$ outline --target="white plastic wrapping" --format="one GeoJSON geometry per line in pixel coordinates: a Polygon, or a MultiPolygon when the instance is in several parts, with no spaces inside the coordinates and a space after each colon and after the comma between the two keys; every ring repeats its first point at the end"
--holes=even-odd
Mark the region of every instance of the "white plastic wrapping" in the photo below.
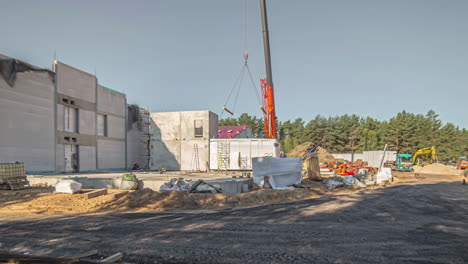
{"type": "Polygon", "coordinates": [[[253,176],[254,182],[263,188],[268,181],[273,189],[290,189],[293,187],[287,187],[293,184],[299,184],[302,179],[302,159],[298,158],[287,158],[265,157],[260,157],[256,158],[252,158],[253,176]]]}
{"type": "Polygon", "coordinates": [[[181,178],[171,178],[169,182],[164,183],[160,188],[160,191],[174,191],[189,192],[191,187],[191,185],[185,182],[185,179],[180,177],[181,178]]]}
{"type": "Polygon", "coordinates": [[[343,176],[343,183],[347,185],[351,185],[352,186],[357,185],[361,187],[366,187],[366,184],[365,184],[361,182],[357,179],[352,176],[353,175],[343,176]]]}
{"type": "Polygon", "coordinates": [[[391,168],[382,168],[378,173],[376,176],[376,183],[378,184],[382,182],[382,181],[386,181],[386,180],[390,181],[392,178],[392,172],[391,168]]]}
{"type": "Polygon", "coordinates": [[[81,190],[82,184],[77,182],[73,180],[61,180],[56,184],[55,189],[55,193],[63,193],[72,194],[77,192],[81,190]]]}

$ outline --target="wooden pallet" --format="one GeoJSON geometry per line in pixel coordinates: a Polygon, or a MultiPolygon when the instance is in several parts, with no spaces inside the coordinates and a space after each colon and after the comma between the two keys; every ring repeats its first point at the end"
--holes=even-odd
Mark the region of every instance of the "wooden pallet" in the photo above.
{"type": "Polygon", "coordinates": [[[10,187],[11,190],[20,190],[28,188],[30,188],[30,186],[29,181],[28,181],[26,176],[20,176],[18,177],[11,177],[7,179],[7,182],[10,187]]]}

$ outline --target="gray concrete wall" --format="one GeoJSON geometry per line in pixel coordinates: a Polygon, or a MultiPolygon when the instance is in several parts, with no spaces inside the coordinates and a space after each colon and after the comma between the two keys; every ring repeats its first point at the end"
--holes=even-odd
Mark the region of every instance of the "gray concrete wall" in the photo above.
{"type": "Polygon", "coordinates": [[[97,80],[95,76],[63,63],[55,61],[53,67],[56,74],[57,104],[57,117],[56,148],[57,152],[55,169],[60,172],[65,170],[64,161],[66,159],[64,149],[67,144],[74,144],[79,146],[79,171],[93,171],[97,169],[96,162],[96,149],[97,144],[96,133],[96,92],[97,80]],[[78,108],[78,133],[64,133],[64,109],[68,107],[78,108]],[[77,139],[77,142],[65,142],[63,137],[73,137],[77,139]],[[67,99],[68,103],[62,100],[67,99]]]}
{"type": "Polygon", "coordinates": [[[127,117],[127,168],[132,168],[134,164],[138,164],[140,168],[145,169],[149,169],[148,165],[149,151],[147,147],[147,142],[149,130],[149,113],[144,109],[133,106],[130,106],[126,109],[128,110],[127,117]],[[137,115],[134,115],[133,111],[135,111],[137,115]]]}
{"type": "Polygon", "coordinates": [[[210,111],[209,114],[210,125],[209,126],[209,138],[217,138],[218,133],[218,129],[219,125],[218,115],[210,111]]]}
{"type": "Polygon", "coordinates": [[[98,161],[99,169],[121,169],[119,170],[125,169],[125,141],[118,142],[120,141],[107,140],[99,139],[98,142],[98,161]]]}
{"type": "Polygon", "coordinates": [[[56,62],[54,66],[56,72],[57,89],[58,93],[81,99],[88,102],[96,103],[96,77],[89,73],[85,72],[61,62],[56,62]]]}
{"type": "Polygon", "coordinates": [[[94,171],[97,169],[96,166],[96,147],[86,146],[80,146],[79,149],[79,161],[80,171],[94,171]]]}
{"type": "Polygon", "coordinates": [[[119,116],[124,117],[126,112],[126,98],[125,94],[115,91],[101,85],[98,85],[97,95],[98,97],[98,111],[101,113],[113,114],[119,116]]]}
{"type": "Polygon", "coordinates": [[[0,162],[8,162],[23,161],[27,171],[54,171],[55,167],[54,115],[54,83],[48,72],[19,72],[14,87],[10,87],[0,76],[0,162]]]}
{"type": "Polygon", "coordinates": [[[114,91],[98,84],[97,91],[97,110],[98,114],[107,115],[107,136],[99,136],[97,140],[97,145],[98,169],[122,169],[126,168],[126,96],[119,92],[114,91]]]}
{"type": "Polygon", "coordinates": [[[82,109],[79,109],[79,132],[80,134],[91,135],[96,135],[96,114],[95,112],[82,109]]]}
{"type": "Polygon", "coordinates": [[[183,112],[173,112],[151,113],[151,120],[150,131],[152,139],[151,144],[151,169],[156,170],[163,168],[170,170],[192,170],[196,169],[194,156],[195,146],[197,144],[199,157],[198,161],[200,170],[207,170],[206,164],[209,160],[209,140],[212,135],[214,138],[217,133],[218,119],[216,115],[208,111],[185,111],[183,112]],[[203,127],[203,132],[201,137],[195,137],[195,120],[201,120],[203,127]]]}

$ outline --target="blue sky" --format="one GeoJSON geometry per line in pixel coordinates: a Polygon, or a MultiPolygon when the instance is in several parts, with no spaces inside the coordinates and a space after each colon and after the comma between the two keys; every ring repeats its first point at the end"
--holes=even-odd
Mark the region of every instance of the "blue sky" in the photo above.
{"type": "MultiPolygon", "coordinates": [[[[321,0],[267,0],[268,8],[274,82],[279,120],[293,119],[299,116],[308,121],[318,114],[325,116],[352,114],[387,119],[402,110],[424,114],[431,108],[445,121],[468,129],[468,0],[352,0],[321,0]]],[[[35,65],[50,68],[55,52],[59,60],[91,73],[97,72],[98,81],[103,85],[126,93],[129,103],[137,103],[154,111],[168,111],[208,109],[219,113],[243,63],[245,1],[212,0],[118,1],[0,0],[2,33],[0,53],[23,60],[35,65]]],[[[246,35],[250,67],[256,81],[265,74],[263,55],[259,5],[259,0],[247,0],[248,31],[246,35]]],[[[251,86],[246,82],[242,85],[235,113],[239,114],[243,112],[261,116],[251,86]]]]}

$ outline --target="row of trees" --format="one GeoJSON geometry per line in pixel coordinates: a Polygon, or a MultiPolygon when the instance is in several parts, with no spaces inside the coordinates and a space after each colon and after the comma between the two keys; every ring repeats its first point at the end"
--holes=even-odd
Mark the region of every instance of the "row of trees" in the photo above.
{"type": "MultiPolygon", "coordinates": [[[[425,147],[436,146],[441,160],[447,162],[457,159],[460,155],[468,155],[468,129],[462,129],[450,123],[443,124],[435,112],[431,109],[426,115],[410,113],[403,111],[386,121],[382,121],[369,117],[364,118],[356,115],[346,115],[331,117],[318,116],[306,123],[302,118],[298,118],[293,121],[289,120],[282,122],[278,122],[278,133],[284,152],[289,153],[295,146],[308,142],[319,143],[331,153],[357,153],[370,150],[381,150],[387,143],[390,150],[396,150],[402,153],[413,153],[419,149],[425,147]]],[[[227,126],[248,125],[257,137],[263,137],[263,119],[243,113],[239,118],[228,118],[220,120],[220,126],[227,126]]]]}

